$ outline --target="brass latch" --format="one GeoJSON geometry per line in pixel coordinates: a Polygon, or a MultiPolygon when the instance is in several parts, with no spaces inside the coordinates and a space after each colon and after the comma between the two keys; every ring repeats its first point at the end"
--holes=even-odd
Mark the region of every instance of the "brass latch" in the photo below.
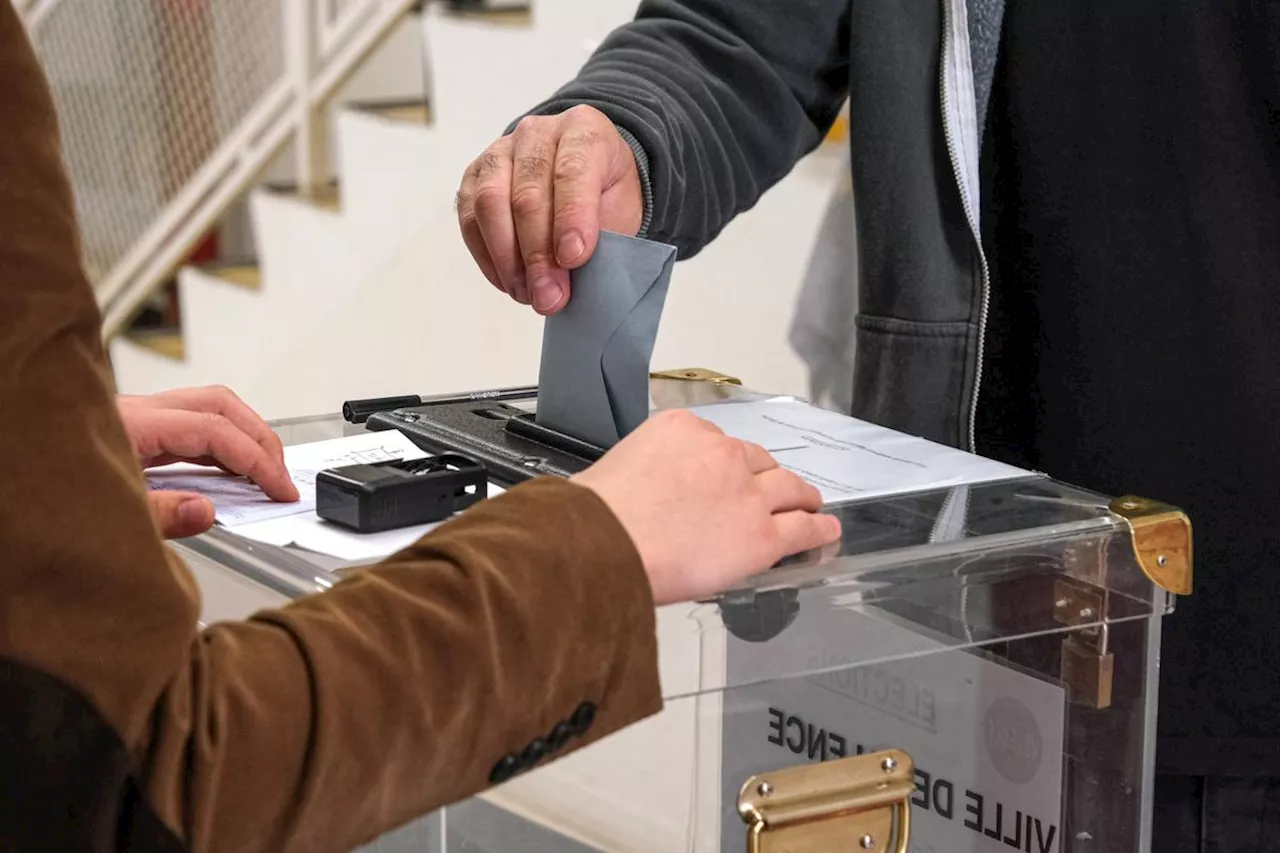
{"type": "Polygon", "coordinates": [[[745,783],[738,797],[738,812],[748,827],[747,853],[830,853],[834,851],[878,851],[882,853],[904,853],[908,848],[911,799],[916,786],[913,760],[904,752],[892,750],[814,764],[804,765],[754,776],[745,783]]]}
{"type": "Polygon", "coordinates": [[[1192,590],[1193,565],[1191,524],[1185,513],[1169,505],[1134,496],[1116,498],[1110,505],[1110,511],[1129,522],[1131,529],[1135,556],[1143,571],[1153,583],[1169,592],[1180,595],[1189,595],[1192,590]]]}
{"type": "Polygon", "coordinates": [[[1054,614],[1056,622],[1076,629],[1063,640],[1061,648],[1061,676],[1071,703],[1099,710],[1111,707],[1114,679],[1114,654],[1109,647],[1109,633],[1105,621],[1108,594],[1105,589],[1063,577],[1055,582],[1054,614]]]}
{"type": "Polygon", "coordinates": [[[650,378],[673,380],[707,382],[717,384],[724,384],[741,385],[741,379],[703,368],[686,368],[682,369],[652,372],[650,378]]]}

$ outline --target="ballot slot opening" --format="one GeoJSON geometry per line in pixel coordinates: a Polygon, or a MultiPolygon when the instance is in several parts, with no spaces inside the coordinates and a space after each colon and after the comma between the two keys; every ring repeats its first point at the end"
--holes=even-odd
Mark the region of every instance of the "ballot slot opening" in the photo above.
{"type": "Polygon", "coordinates": [[[605,449],[567,434],[538,423],[533,413],[521,413],[508,419],[505,428],[507,432],[525,439],[533,441],[558,451],[569,454],[587,462],[595,462],[604,455],[605,449]]]}
{"type": "Polygon", "coordinates": [[[498,421],[507,421],[522,414],[521,410],[504,405],[502,406],[488,406],[476,407],[471,409],[472,414],[489,420],[498,421]]]}
{"type": "Polygon", "coordinates": [[[429,453],[461,453],[480,461],[487,467],[490,479],[506,484],[516,484],[541,475],[570,477],[584,469],[604,454],[602,449],[536,424],[532,411],[533,404],[514,406],[504,402],[474,400],[466,402],[417,407],[390,413],[380,412],[370,416],[369,423],[374,428],[392,428],[407,436],[416,446],[429,453]]]}

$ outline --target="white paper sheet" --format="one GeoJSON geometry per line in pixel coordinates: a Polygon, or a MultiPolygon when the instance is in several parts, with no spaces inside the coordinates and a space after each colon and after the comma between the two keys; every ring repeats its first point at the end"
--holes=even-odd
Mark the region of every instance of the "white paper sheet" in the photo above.
{"type": "MultiPolygon", "coordinates": [[[[346,560],[379,559],[407,547],[439,524],[427,524],[365,535],[325,521],[315,514],[315,480],[320,470],[337,466],[400,459],[423,458],[427,455],[398,431],[361,433],[353,436],[285,447],[285,463],[302,498],[296,503],[275,503],[246,478],[229,475],[221,470],[180,463],[148,471],[149,488],[189,491],[207,495],[214,503],[218,523],[239,535],[269,545],[298,547],[346,560]]],[[[504,489],[489,483],[489,498],[502,493],[504,489]]]]}
{"type": "Polygon", "coordinates": [[[727,434],[762,445],[771,452],[783,467],[793,471],[818,488],[826,502],[900,494],[1032,476],[1030,472],[916,437],[910,436],[788,398],[753,402],[714,404],[692,408],[693,413],[720,426],[727,434]]]}
{"type": "Polygon", "coordinates": [[[338,439],[287,446],[284,451],[285,463],[300,494],[300,500],[293,503],[276,502],[267,497],[260,488],[246,478],[233,476],[216,469],[181,463],[150,470],[147,475],[149,488],[197,492],[213,500],[217,522],[230,527],[302,513],[315,513],[315,480],[320,470],[343,465],[379,462],[394,459],[418,459],[427,455],[398,431],[364,433],[338,439]]]}
{"type": "MultiPolygon", "coordinates": [[[[236,526],[233,531],[240,536],[277,546],[293,546],[347,560],[377,559],[388,556],[412,544],[443,522],[420,525],[375,533],[361,533],[327,522],[311,511],[236,526]]],[[[495,497],[505,490],[491,482],[488,486],[488,497],[495,497]]]]}

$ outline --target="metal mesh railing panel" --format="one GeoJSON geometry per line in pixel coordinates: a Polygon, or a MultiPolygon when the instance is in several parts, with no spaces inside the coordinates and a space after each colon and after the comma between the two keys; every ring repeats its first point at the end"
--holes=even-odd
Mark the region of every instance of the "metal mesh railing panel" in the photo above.
{"type": "Polygon", "coordinates": [[[92,281],[100,281],[134,246],[169,204],[285,74],[285,45],[281,0],[62,0],[37,25],[32,36],[46,70],[58,108],[66,164],[75,190],[86,268],[92,281]]]}

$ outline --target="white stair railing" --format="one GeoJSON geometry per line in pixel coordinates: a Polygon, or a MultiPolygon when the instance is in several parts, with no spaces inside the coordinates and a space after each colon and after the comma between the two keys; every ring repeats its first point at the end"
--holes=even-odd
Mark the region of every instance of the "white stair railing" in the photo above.
{"type": "Polygon", "coordinates": [[[415,0],[15,0],[48,75],[58,109],[66,163],[75,192],[83,239],[83,260],[103,311],[105,335],[109,337],[126,325],[146,298],[171,275],[232,204],[252,187],[264,169],[293,141],[299,187],[317,186],[328,179],[326,109],[329,99],[415,5],[415,0]]]}

